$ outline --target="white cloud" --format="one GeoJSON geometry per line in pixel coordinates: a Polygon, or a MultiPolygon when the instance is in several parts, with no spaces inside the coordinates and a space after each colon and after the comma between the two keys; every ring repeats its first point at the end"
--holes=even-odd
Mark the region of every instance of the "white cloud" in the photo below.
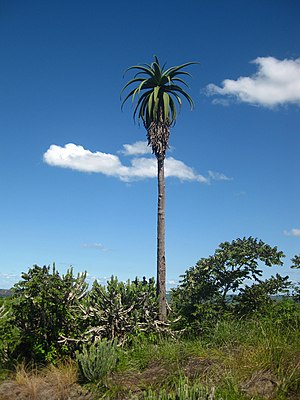
{"type": "Polygon", "coordinates": [[[228,177],[222,173],[212,171],[208,171],[208,175],[209,179],[214,180],[228,181],[233,179],[228,177]]]}
{"type": "Polygon", "coordinates": [[[8,289],[10,288],[21,279],[21,276],[17,274],[7,273],[0,273],[0,288],[3,289],[8,289]]]}
{"type": "Polygon", "coordinates": [[[126,175],[126,167],[123,167],[118,156],[100,152],[92,152],[86,149],[82,146],[69,143],[63,147],[55,145],[51,145],[44,155],[44,161],[49,165],[78,170],[84,172],[96,172],[111,176],[119,175],[118,176],[126,175]]]}
{"type": "Polygon", "coordinates": [[[284,235],[288,236],[299,237],[300,237],[300,229],[298,228],[294,228],[289,231],[285,230],[284,233],[284,235]]]}
{"type": "Polygon", "coordinates": [[[124,144],[123,146],[123,150],[122,150],[119,152],[127,156],[136,155],[142,155],[152,153],[151,148],[147,143],[146,141],[138,141],[132,144],[124,144]]]}
{"type": "MultiPolygon", "coordinates": [[[[130,160],[130,166],[123,165],[119,157],[116,155],[99,152],[92,152],[79,145],[69,143],[63,147],[55,145],[51,145],[45,153],[43,157],[45,162],[49,165],[58,167],[67,168],[83,172],[88,172],[101,173],[107,176],[113,176],[127,182],[139,179],[154,178],[157,176],[157,166],[155,157],[135,157],[130,160]]],[[[202,183],[209,183],[211,179],[228,179],[222,174],[209,172],[209,176],[207,177],[197,173],[190,167],[185,164],[181,161],[177,160],[172,157],[167,157],[165,163],[165,173],[166,177],[175,177],[183,181],[196,181],[202,183]]],[[[126,154],[137,154],[138,148],[141,153],[143,147],[140,143],[144,142],[138,142],[131,145],[123,145],[127,152],[126,154]]]]}
{"type": "MultiPolygon", "coordinates": [[[[279,60],[273,57],[258,57],[252,62],[258,66],[258,71],[253,75],[249,77],[240,77],[236,80],[226,79],[222,82],[222,87],[212,84],[207,85],[207,95],[213,95],[230,96],[235,98],[239,101],[271,108],[280,105],[292,103],[300,105],[300,58],[294,60],[290,59],[279,60]]],[[[214,103],[221,103],[223,102],[214,100],[214,103]]]]}
{"type": "Polygon", "coordinates": [[[216,105],[220,105],[225,106],[225,107],[230,105],[230,101],[228,99],[220,98],[216,98],[212,100],[212,104],[216,105]]]}
{"type": "Polygon", "coordinates": [[[128,167],[128,181],[136,179],[155,178],[157,174],[157,167],[155,158],[147,158],[141,157],[143,158],[133,158],[131,161],[131,167],[128,167]]]}
{"type": "Polygon", "coordinates": [[[102,245],[104,244],[98,243],[84,243],[80,246],[87,249],[95,249],[106,252],[107,251],[109,250],[107,248],[102,245]]]}
{"type": "Polygon", "coordinates": [[[1,279],[5,279],[12,280],[20,278],[20,275],[8,273],[0,273],[0,277],[1,279]]]}
{"type": "Polygon", "coordinates": [[[176,177],[182,180],[197,181],[201,183],[208,183],[208,179],[206,178],[202,175],[198,174],[190,167],[186,165],[181,161],[177,160],[172,157],[168,157],[165,162],[165,176],[168,177],[176,177]]]}

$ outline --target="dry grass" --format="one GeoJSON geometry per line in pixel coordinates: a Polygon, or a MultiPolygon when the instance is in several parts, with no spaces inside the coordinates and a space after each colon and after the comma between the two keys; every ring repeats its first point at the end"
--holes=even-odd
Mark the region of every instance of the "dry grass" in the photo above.
{"type": "Polygon", "coordinates": [[[76,384],[77,380],[77,365],[71,362],[69,362],[56,366],[51,365],[49,368],[44,371],[43,375],[45,386],[48,386],[48,392],[50,392],[58,399],[67,399],[69,396],[70,389],[76,384]]]}
{"type": "Polygon", "coordinates": [[[33,400],[37,399],[39,387],[40,387],[43,381],[41,376],[39,375],[37,370],[35,369],[31,369],[30,371],[26,368],[24,364],[21,364],[17,366],[17,368],[16,373],[14,381],[16,385],[23,389],[24,395],[33,400]]]}
{"type": "Polygon", "coordinates": [[[78,373],[76,364],[72,362],[68,362],[57,366],[51,366],[45,369],[39,371],[33,368],[27,368],[22,364],[18,366],[13,380],[5,382],[0,386],[0,400],[67,400],[71,399],[78,400],[86,400],[91,399],[91,394],[83,390],[80,386],[76,384],[77,380],[77,373],[78,373]]]}

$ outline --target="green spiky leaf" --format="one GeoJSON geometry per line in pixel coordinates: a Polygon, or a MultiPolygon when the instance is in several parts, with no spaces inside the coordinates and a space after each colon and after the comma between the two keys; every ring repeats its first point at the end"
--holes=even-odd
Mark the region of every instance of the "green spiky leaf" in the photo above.
{"type": "Polygon", "coordinates": [[[190,73],[183,69],[197,63],[191,62],[165,69],[165,65],[161,66],[158,57],[154,55],[154,60],[152,64],[135,65],[127,69],[125,73],[132,70],[136,71],[133,79],[126,83],[121,92],[121,95],[131,85],[137,85],[135,88],[129,91],[122,103],[121,108],[123,108],[124,103],[130,98],[135,105],[133,117],[143,121],[147,129],[152,122],[156,122],[162,119],[168,126],[176,122],[177,115],[176,105],[174,99],[178,104],[180,108],[182,104],[182,97],[186,99],[192,109],[194,104],[192,99],[186,91],[180,85],[188,86],[186,82],[179,76],[191,76],[190,73]]]}

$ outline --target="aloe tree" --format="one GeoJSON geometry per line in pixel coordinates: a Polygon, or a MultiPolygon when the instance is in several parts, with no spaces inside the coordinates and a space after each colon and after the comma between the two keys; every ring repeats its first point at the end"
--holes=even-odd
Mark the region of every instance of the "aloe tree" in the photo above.
{"type": "Polygon", "coordinates": [[[143,124],[147,132],[148,145],[150,145],[157,159],[158,171],[158,205],[157,228],[157,295],[159,298],[159,317],[161,321],[165,321],[167,312],[166,299],[166,272],[165,249],[165,187],[164,164],[169,139],[170,129],[175,123],[177,116],[177,106],[181,107],[182,103],[182,97],[186,99],[192,110],[193,106],[193,102],[191,98],[181,86],[182,84],[188,86],[181,77],[184,76],[191,76],[184,68],[195,63],[191,62],[165,69],[165,65],[161,66],[157,57],[155,55],[153,63],[132,66],[125,71],[135,70],[136,74],[123,88],[121,93],[130,86],[135,85],[129,91],[122,103],[122,108],[126,101],[130,98],[135,105],[133,117],[143,124]]]}

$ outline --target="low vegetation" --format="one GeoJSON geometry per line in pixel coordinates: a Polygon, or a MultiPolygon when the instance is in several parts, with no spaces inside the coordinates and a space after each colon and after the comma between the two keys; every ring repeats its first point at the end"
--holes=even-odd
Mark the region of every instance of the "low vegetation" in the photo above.
{"type": "MultiPolygon", "coordinates": [[[[114,276],[103,286],[96,282],[89,291],[83,274],[74,275],[72,269],[62,276],[55,268],[33,266],[12,289],[12,296],[5,298],[0,307],[0,400],[13,399],[57,400],[80,399],[184,400],[300,399],[300,323],[299,286],[291,283],[288,277],[277,274],[268,279],[262,277],[262,265],[269,267],[282,264],[283,253],[259,240],[250,237],[222,243],[212,256],[201,260],[185,272],[179,285],[171,294],[169,318],[167,322],[160,321],[154,279],[121,282],[114,276]]],[[[299,255],[292,259],[292,268],[299,268],[299,255]]]]}

